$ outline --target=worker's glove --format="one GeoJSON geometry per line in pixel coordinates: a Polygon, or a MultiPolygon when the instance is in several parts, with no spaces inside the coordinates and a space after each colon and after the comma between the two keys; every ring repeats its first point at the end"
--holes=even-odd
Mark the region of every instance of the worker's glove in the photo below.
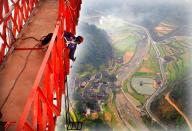
{"type": "Polygon", "coordinates": [[[74,63],[76,60],[76,56],[73,61],[74,63]]]}

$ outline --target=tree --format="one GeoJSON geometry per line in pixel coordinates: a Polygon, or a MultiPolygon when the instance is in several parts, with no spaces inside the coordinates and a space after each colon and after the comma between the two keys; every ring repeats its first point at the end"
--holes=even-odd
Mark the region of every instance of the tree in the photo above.
{"type": "Polygon", "coordinates": [[[80,29],[78,30],[81,30],[83,35],[85,39],[85,41],[82,47],[79,51],[79,56],[77,56],[78,60],[77,60],[79,67],[79,69],[83,70],[84,69],[84,65],[89,64],[98,69],[99,69],[100,66],[107,63],[113,56],[113,52],[112,47],[110,43],[110,39],[105,31],[97,28],[95,25],[90,25],[86,23],[82,23],[79,25],[80,29]]]}

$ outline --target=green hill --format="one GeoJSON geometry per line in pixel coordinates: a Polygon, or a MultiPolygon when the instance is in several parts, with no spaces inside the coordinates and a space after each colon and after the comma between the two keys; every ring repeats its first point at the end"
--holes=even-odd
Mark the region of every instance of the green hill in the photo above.
{"type": "Polygon", "coordinates": [[[85,40],[83,44],[81,49],[79,49],[79,52],[77,58],[77,64],[80,70],[80,71],[85,70],[87,71],[88,66],[94,68],[98,69],[103,65],[105,65],[108,61],[112,59],[113,55],[113,52],[112,47],[110,43],[110,39],[105,31],[98,28],[94,25],[90,25],[86,23],[81,23],[79,26],[80,33],[84,35],[85,40]]]}

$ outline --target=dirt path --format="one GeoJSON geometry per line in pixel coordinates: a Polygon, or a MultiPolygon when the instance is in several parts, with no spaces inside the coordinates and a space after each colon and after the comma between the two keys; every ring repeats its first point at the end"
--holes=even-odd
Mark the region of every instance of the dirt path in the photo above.
{"type": "Polygon", "coordinates": [[[169,104],[175,108],[180,115],[184,118],[186,122],[189,127],[190,131],[192,131],[192,124],[186,115],[175,103],[170,97],[170,93],[168,93],[165,97],[165,98],[169,104]]]}

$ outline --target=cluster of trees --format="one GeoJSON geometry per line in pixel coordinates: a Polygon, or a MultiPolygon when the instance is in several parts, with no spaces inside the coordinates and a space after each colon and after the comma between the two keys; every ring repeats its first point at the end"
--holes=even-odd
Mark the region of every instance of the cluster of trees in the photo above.
{"type": "Polygon", "coordinates": [[[156,98],[156,99],[152,104],[151,108],[154,113],[159,117],[161,121],[165,123],[169,128],[170,129],[176,130],[177,131],[182,130],[187,131],[188,129],[188,127],[185,122],[182,116],[172,107],[168,104],[164,98],[161,98],[165,96],[163,95],[161,95],[156,98]]]}
{"type": "Polygon", "coordinates": [[[184,78],[179,80],[173,81],[178,84],[173,85],[173,89],[170,95],[171,95],[172,99],[174,99],[180,106],[185,113],[191,118],[192,116],[192,112],[190,111],[192,107],[191,98],[192,94],[191,90],[191,86],[192,82],[191,81],[191,76],[190,78],[187,74],[187,76],[183,77],[184,78]]]}
{"type": "Polygon", "coordinates": [[[91,25],[86,23],[82,23],[78,26],[81,33],[83,35],[85,39],[84,43],[82,47],[79,51],[78,60],[77,59],[79,69],[83,71],[87,64],[92,66],[95,68],[99,69],[100,66],[107,63],[108,61],[112,59],[113,55],[113,51],[112,47],[110,43],[110,39],[105,31],[98,28],[94,25],[91,25]]]}
{"type": "MultiPolygon", "coordinates": [[[[191,79],[189,72],[188,74],[186,73],[182,78],[178,78],[172,82],[168,83],[167,88],[172,89],[170,96],[177,104],[181,109],[182,110],[186,113],[189,118],[191,118],[192,114],[190,110],[192,106],[190,99],[191,93],[191,86],[190,86],[192,83],[190,77],[191,79]]],[[[152,104],[151,109],[158,115],[161,120],[165,122],[168,126],[175,128],[175,130],[188,130],[188,127],[185,122],[183,118],[171,105],[167,104],[166,100],[164,99],[164,95],[160,94],[152,104]],[[166,109],[162,109],[166,107],[168,109],[164,110],[166,109]]]]}

